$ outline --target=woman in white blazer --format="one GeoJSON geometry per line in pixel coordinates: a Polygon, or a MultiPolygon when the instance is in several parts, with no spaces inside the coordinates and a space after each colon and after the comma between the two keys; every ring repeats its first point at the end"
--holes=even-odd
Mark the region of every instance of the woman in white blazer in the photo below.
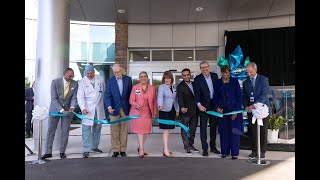
{"type": "MultiPolygon", "coordinates": [[[[178,117],[179,114],[179,109],[178,105],[176,88],[173,84],[174,80],[173,79],[173,74],[169,71],[165,71],[162,78],[162,83],[159,87],[158,91],[157,100],[159,112],[159,119],[170,120],[176,121],[175,120],[177,115],[178,117]]],[[[172,157],[172,153],[169,151],[168,146],[168,142],[170,131],[170,129],[174,129],[176,125],[168,125],[160,123],[159,124],[159,128],[164,130],[163,131],[163,156],[168,157],[172,157]]]]}
{"type": "MultiPolygon", "coordinates": [[[[94,67],[88,64],[85,68],[85,74],[87,75],[80,80],[77,95],[77,99],[80,109],[81,107],[82,114],[89,118],[102,120],[106,118],[104,104],[105,82],[101,76],[94,74],[94,67]]],[[[86,119],[82,119],[82,133],[83,153],[83,157],[86,158],[88,157],[91,150],[102,153],[102,152],[98,147],[100,141],[100,137],[102,125],[97,123],[95,123],[91,120],[86,119]]]]}

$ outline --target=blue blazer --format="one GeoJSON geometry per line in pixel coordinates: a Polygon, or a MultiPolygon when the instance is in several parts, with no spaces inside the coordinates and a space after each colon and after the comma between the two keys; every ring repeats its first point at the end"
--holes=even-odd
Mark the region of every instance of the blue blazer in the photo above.
{"type": "Polygon", "coordinates": [[[177,98],[177,93],[176,88],[173,84],[173,94],[171,91],[169,87],[165,84],[162,84],[159,86],[157,98],[158,108],[161,106],[165,107],[164,108],[163,112],[170,112],[173,106],[174,106],[176,112],[179,112],[179,108],[177,98]]]}
{"type": "MultiPolygon", "coordinates": [[[[202,106],[203,106],[208,109],[210,106],[210,93],[209,88],[205,79],[202,73],[198,75],[197,75],[194,80],[194,90],[196,103],[200,102],[202,106]]],[[[215,73],[210,72],[211,77],[212,81],[213,86],[214,84],[218,78],[217,74],[215,73]]]]}
{"type": "Polygon", "coordinates": [[[269,93],[269,85],[268,78],[262,75],[257,74],[256,80],[255,81],[255,85],[253,89],[250,78],[247,78],[243,83],[243,102],[244,108],[258,102],[265,104],[269,107],[269,111],[270,109],[270,104],[268,95],[269,93]],[[253,96],[254,98],[254,102],[251,102],[249,98],[253,96]]]}
{"type": "Polygon", "coordinates": [[[105,105],[107,109],[110,105],[114,110],[115,111],[109,115],[114,116],[118,116],[120,111],[120,108],[122,108],[125,114],[125,115],[129,115],[130,106],[129,101],[130,94],[132,89],[132,81],[131,77],[123,75],[122,77],[123,83],[123,87],[122,94],[120,94],[119,88],[115,76],[110,77],[106,82],[105,101],[105,105]]]}

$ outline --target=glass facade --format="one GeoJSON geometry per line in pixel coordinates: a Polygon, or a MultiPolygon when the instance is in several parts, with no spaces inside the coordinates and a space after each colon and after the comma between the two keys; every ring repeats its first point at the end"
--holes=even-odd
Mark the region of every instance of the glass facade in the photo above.
{"type": "MultiPolygon", "coordinates": [[[[77,21],[70,21],[70,30],[69,65],[75,72],[74,80],[80,80],[83,76],[83,69],[86,64],[91,64],[96,68],[96,73],[101,75],[105,78],[108,78],[112,73],[110,70],[110,66],[114,64],[115,60],[115,24],[113,23],[84,22],[77,21]]],[[[37,14],[38,0],[25,0],[25,77],[31,82],[35,80],[35,69],[36,49],[37,27],[37,14]]]]}

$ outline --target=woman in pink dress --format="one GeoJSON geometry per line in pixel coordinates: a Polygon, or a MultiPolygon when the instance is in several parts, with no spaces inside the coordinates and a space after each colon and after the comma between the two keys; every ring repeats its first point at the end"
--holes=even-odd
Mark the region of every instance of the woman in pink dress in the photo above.
{"type": "Polygon", "coordinates": [[[148,76],[147,72],[143,71],[139,73],[139,77],[140,83],[133,86],[130,96],[129,102],[131,105],[129,116],[137,115],[135,116],[141,116],[141,118],[133,119],[135,120],[130,121],[130,132],[137,134],[137,138],[138,140],[139,146],[137,150],[140,158],[143,158],[146,153],[144,153],[144,144],[146,140],[147,136],[151,131],[152,123],[152,119],[150,118],[155,118],[157,111],[157,107],[156,92],[155,87],[148,83],[148,76]]]}

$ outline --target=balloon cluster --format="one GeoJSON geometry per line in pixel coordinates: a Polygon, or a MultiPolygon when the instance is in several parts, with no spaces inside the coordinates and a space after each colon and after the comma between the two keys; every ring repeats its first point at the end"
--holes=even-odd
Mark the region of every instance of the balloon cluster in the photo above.
{"type": "Polygon", "coordinates": [[[220,58],[218,64],[220,67],[223,66],[229,66],[230,68],[230,76],[237,79],[242,80],[246,79],[247,76],[245,67],[250,61],[248,55],[244,61],[243,60],[243,53],[241,48],[239,44],[234,51],[230,54],[229,54],[228,58],[224,58],[222,55],[220,58]]]}

